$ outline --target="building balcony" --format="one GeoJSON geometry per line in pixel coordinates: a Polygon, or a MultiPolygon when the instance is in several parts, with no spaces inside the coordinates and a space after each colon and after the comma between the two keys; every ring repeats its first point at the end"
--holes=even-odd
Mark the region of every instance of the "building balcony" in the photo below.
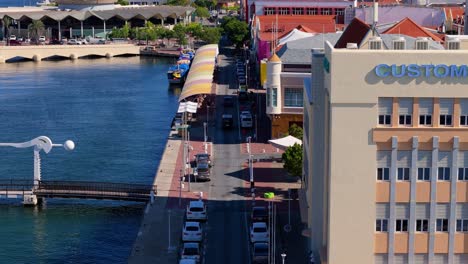
{"type": "Polygon", "coordinates": [[[460,144],[463,142],[468,143],[468,128],[454,127],[379,127],[372,129],[372,141],[375,143],[391,143],[392,136],[396,136],[398,138],[398,142],[406,142],[411,143],[413,137],[418,137],[418,141],[422,143],[432,142],[432,138],[435,136],[439,137],[439,142],[451,142],[454,137],[459,137],[460,144]]]}

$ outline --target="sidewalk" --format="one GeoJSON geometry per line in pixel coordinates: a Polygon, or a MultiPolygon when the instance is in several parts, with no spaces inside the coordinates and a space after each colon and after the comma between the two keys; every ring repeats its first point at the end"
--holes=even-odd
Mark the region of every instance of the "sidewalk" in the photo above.
{"type": "MultiPolygon", "coordinates": [[[[177,136],[175,131],[171,131],[156,175],[154,184],[157,185],[157,194],[153,204],[148,204],[141,226],[128,261],[128,263],[142,264],[151,263],[165,264],[176,263],[179,257],[181,232],[184,218],[185,208],[189,201],[198,199],[201,190],[200,185],[192,184],[190,192],[188,190],[189,182],[184,182],[184,188],[180,193],[180,172],[183,167],[183,145],[181,139],[177,136]]],[[[204,143],[200,141],[191,141],[189,157],[191,161],[196,153],[205,153],[204,143]]],[[[190,131],[192,138],[198,140],[203,137],[203,130],[198,126],[194,126],[190,131]]],[[[207,152],[211,153],[212,148],[211,143],[208,143],[207,152]]],[[[208,193],[203,193],[203,199],[208,199],[208,193]]]]}

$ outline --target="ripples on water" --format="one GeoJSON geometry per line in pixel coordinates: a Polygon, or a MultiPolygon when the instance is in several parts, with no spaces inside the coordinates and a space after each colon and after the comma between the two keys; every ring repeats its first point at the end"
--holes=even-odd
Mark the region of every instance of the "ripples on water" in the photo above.
{"type": "MultiPolygon", "coordinates": [[[[11,142],[26,141],[41,135],[47,135],[57,144],[69,139],[76,142],[76,150],[68,152],[61,148],[54,148],[48,155],[42,154],[42,179],[61,179],[142,183],[151,184],[165,144],[170,122],[177,108],[177,90],[168,89],[166,70],[171,60],[132,57],[123,58],[32,63],[0,64],[0,142],[11,142]]],[[[48,199],[44,208],[23,208],[19,201],[0,201],[0,263],[124,263],[130,253],[132,244],[137,234],[143,207],[139,204],[99,201],[61,200],[48,199]]],[[[32,179],[32,150],[1,147],[0,152],[0,179],[32,179]]]]}

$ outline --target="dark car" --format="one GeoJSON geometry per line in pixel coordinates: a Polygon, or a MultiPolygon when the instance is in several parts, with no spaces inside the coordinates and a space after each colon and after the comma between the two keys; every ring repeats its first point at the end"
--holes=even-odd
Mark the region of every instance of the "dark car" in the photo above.
{"type": "Polygon", "coordinates": [[[234,102],[233,97],[229,96],[225,96],[223,99],[224,106],[226,107],[230,107],[234,105],[234,102]]]}
{"type": "Polygon", "coordinates": [[[239,91],[238,96],[238,100],[241,101],[247,101],[248,99],[248,95],[246,91],[239,91]]]}
{"type": "Polygon", "coordinates": [[[252,222],[267,222],[268,220],[268,212],[266,207],[262,206],[252,207],[251,218],[252,222]]]}
{"type": "Polygon", "coordinates": [[[264,263],[268,263],[268,256],[269,250],[268,243],[264,242],[257,242],[252,244],[252,263],[259,263],[257,264],[264,263]]]}
{"type": "Polygon", "coordinates": [[[232,115],[228,114],[223,114],[222,117],[222,124],[223,128],[227,129],[228,128],[232,128],[233,126],[233,119],[232,115]]]}

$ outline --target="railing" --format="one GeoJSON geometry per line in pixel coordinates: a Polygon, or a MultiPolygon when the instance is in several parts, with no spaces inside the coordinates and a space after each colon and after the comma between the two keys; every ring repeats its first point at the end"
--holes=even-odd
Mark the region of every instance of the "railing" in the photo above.
{"type": "Polygon", "coordinates": [[[5,193],[14,191],[31,192],[39,197],[58,198],[100,199],[136,201],[149,201],[151,197],[151,190],[155,195],[157,190],[155,185],[134,184],[124,183],[90,182],[82,181],[41,181],[35,186],[32,181],[20,180],[0,180],[0,192],[5,193]]]}

